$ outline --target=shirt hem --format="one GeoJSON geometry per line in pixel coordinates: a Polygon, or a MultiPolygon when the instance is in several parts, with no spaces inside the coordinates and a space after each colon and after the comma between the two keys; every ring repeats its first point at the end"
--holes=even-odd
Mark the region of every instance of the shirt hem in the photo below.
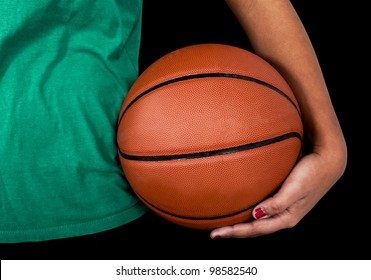
{"type": "Polygon", "coordinates": [[[119,227],[137,219],[148,212],[148,208],[144,205],[135,206],[121,213],[100,219],[75,224],[65,225],[40,229],[0,231],[0,243],[13,243],[36,242],[54,240],[58,239],[75,237],[87,235],[101,232],[119,227]]]}

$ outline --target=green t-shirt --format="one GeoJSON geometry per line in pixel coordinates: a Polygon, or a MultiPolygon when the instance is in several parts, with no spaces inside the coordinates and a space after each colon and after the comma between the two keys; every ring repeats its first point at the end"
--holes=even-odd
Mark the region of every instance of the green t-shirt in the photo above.
{"type": "Polygon", "coordinates": [[[90,234],[114,228],[133,220],[145,213],[147,209],[133,193],[125,180],[117,155],[116,132],[116,123],[123,100],[129,88],[137,77],[142,8],[142,0],[119,1],[111,0],[33,0],[29,1],[3,1],[0,7],[0,236],[0,243],[48,240],[90,234]]]}

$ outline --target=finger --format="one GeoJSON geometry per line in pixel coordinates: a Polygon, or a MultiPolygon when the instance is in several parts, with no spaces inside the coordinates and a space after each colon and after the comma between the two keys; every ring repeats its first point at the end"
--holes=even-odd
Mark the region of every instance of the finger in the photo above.
{"type": "Polygon", "coordinates": [[[219,228],[214,230],[209,234],[212,239],[225,238],[250,238],[259,236],[273,233],[287,227],[285,220],[285,214],[278,215],[266,219],[256,220],[246,223],[236,224],[236,225],[219,228]]]}

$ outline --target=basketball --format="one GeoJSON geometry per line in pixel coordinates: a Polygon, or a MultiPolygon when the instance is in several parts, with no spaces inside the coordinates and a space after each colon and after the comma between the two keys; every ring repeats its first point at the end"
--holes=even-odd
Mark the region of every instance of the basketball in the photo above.
{"type": "Polygon", "coordinates": [[[273,66],[256,54],[235,46],[219,44],[198,44],[184,47],[169,53],[158,59],[141,73],[130,89],[122,104],[117,124],[118,157],[124,173],[133,190],[138,197],[148,208],[169,221],[185,227],[207,230],[248,221],[252,219],[252,210],[258,203],[274,194],[280,187],[300,157],[302,151],[303,127],[299,105],[288,83],[273,66]]]}

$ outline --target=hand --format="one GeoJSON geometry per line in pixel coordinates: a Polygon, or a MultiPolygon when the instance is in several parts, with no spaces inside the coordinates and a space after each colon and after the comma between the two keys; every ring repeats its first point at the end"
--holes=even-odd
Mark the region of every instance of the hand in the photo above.
{"type": "Polygon", "coordinates": [[[291,228],[298,224],[303,217],[308,213],[336,182],[344,172],[346,160],[346,151],[343,149],[336,152],[332,149],[322,153],[314,152],[303,157],[297,164],[283,184],[278,192],[272,197],[265,200],[255,207],[253,211],[254,220],[253,221],[220,228],[214,230],[210,233],[211,239],[222,238],[247,238],[270,234],[283,229],[291,228]]]}

